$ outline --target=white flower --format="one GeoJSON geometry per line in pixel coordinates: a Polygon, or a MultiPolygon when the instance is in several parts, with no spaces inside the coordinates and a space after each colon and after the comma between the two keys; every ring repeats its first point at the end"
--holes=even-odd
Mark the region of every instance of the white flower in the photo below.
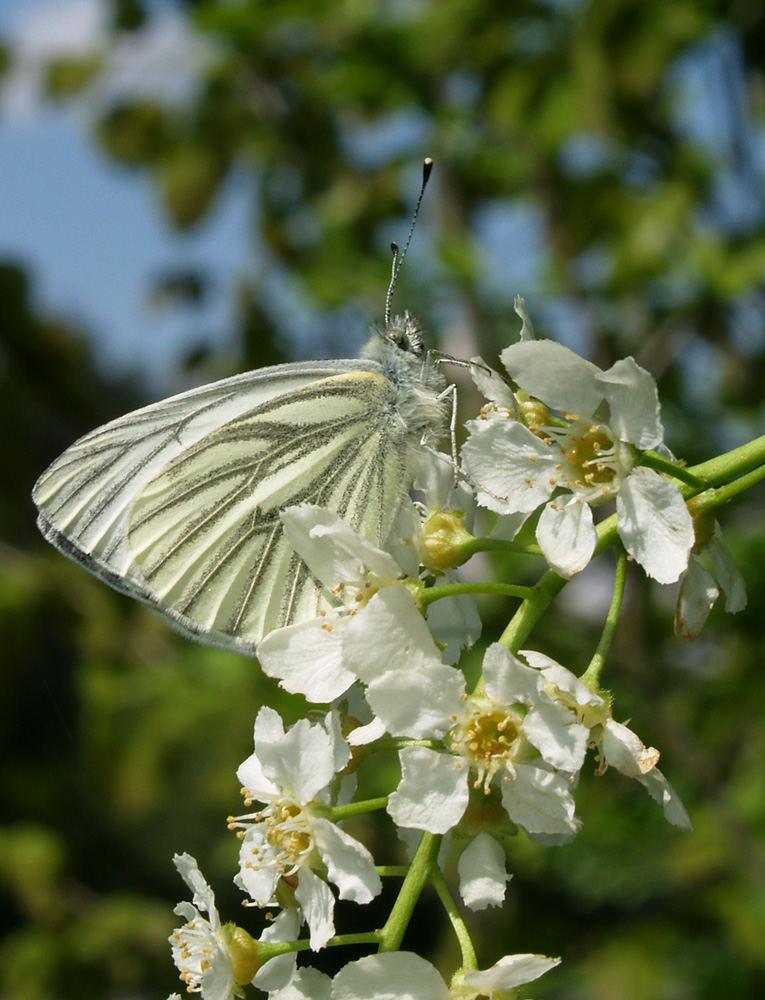
{"type": "Polygon", "coordinates": [[[662,806],[666,820],[683,829],[692,829],[690,819],[677,794],[657,766],[660,754],[655,748],[647,748],[632,730],[612,718],[610,703],[594,692],[575,677],[572,673],[552,659],[536,651],[524,650],[521,654],[533,667],[538,669],[545,681],[544,688],[552,700],[574,712],[589,732],[588,740],[598,748],[600,763],[597,773],[602,775],[610,765],[627,777],[636,778],[662,806]]]}
{"type": "MultiPolygon", "coordinates": [[[[334,513],[311,505],[288,508],[281,516],[287,538],[315,575],[343,604],[335,610],[308,621],[275,630],[263,638],[256,651],[264,673],[280,679],[282,687],[293,693],[302,693],[313,702],[328,703],[344,694],[358,677],[346,656],[345,633],[351,622],[358,619],[363,628],[368,606],[379,592],[395,591],[399,594],[408,620],[423,619],[403,578],[403,571],[392,557],[355,532],[334,513]]],[[[462,631],[462,646],[467,645],[475,633],[475,618],[460,605],[464,624],[460,631],[453,620],[448,623],[448,634],[444,637],[454,645],[460,644],[457,632],[462,631]]]]}
{"type": "Polygon", "coordinates": [[[423,663],[418,670],[393,668],[370,682],[365,697],[390,734],[418,739],[444,739],[445,751],[421,747],[406,747],[399,752],[403,779],[389,800],[388,811],[398,825],[443,835],[460,821],[468,805],[471,788],[486,795],[498,792],[508,817],[540,843],[563,843],[573,838],[580,827],[570,790],[569,774],[577,773],[586,754],[588,731],[569,710],[553,702],[543,691],[541,675],[513,657],[503,645],[493,644],[484,657],[485,692],[467,697],[462,673],[441,663],[423,663]]]}
{"type": "Polygon", "coordinates": [[[679,637],[693,639],[697,637],[706,621],[710,611],[722,590],[726,597],[725,610],[729,613],[736,613],[746,607],[747,599],[744,580],[736,566],[726,544],[719,524],[715,521],[710,538],[704,545],[693,549],[687,571],[681,576],[680,590],[675,617],[675,632],[679,637]],[[705,552],[708,556],[713,573],[708,572],[701,560],[705,552]]]}
{"type": "Polygon", "coordinates": [[[662,584],[675,581],[686,568],[693,539],[692,520],[676,484],[639,465],[641,451],[662,447],[663,435],[656,385],[649,374],[628,357],[604,371],[555,342],[526,340],[512,345],[502,352],[502,361],[518,387],[534,399],[517,396],[515,409],[497,402],[485,408],[480,419],[468,422],[469,436],[462,450],[462,463],[478,490],[478,502],[502,515],[530,514],[545,503],[537,527],[537,540],[551,568],[566,578],[586,567],[597,541],[591,507],[616,498],[619,534],[629,554],[662,584]],[[604,404],[608,406],[608,422],[600,414],[604,404]]]}
{"type": "Polygon", "coordinates": [[[457,973],[448,987],[434,966],[418,955],[404,951],[371,955],[346,965],[335,977],[332,985],[331,1000],[480,1000],[499,1000],[514,995],[509,992],[538,978],[560,963],[560,959],[528,954],[506,956],[487,970],[473,970],[457,973]]]}
{"type": "Polygon", "coordinates": [[[235,996],[235,988],[233,966],[226,939],[215,903],[214,893],[200,872],[196,861],[189,853],[174,856],[174,862],[180,874],[193,893],[193,903],[181,902],[173,909],[176,914],[185,918],[187,922],[184,926],[174,931],[170,938],[173,959],[188,992],[200,992],[204,1000],[229,1000],[235,996]],[[207,913],[207,919],[200,911],[207,913]]]}
{"type": "Polygon", "coordinates": [[[357,678],[344,665],[342,648],[344,631],[353,616],[362,612],[366,604],[381,587],[401,586],[402,570],[392,557],[355,532],[333,512],[310,505],[289,508],[281,514],[286,536],[317,579],[327,586],[342,605],[335,611],[323,614],[317,618],[273,631],[264,637],[257,649],[258,658],[265,673],[280,679],[282,687],[292,693],[301,693],[314,702],[329,702],[342,695],[357,678]]]}
{"type": "Polygon", "coordinates": [[[340,734],[336,714],[330,714],[321,724],[301,720],[285,732],[279,714],[266,707],[261,709],[255,722],[255,751],[237,771],[247,802],[257,801],[267,804],[261,811],[232,818],[229,826],[241,828],[240,870],[235,880],[259,906],[272,905],[279,887],[284,895],[294,894],[291,906],[298,905],[309,927],[311,948],[318,951],[334,933],[334,897],[323,875],[338,887],[340,898],[367,904],[382,888],[369,851],[327,818],[335,776],[347,763],[351,754],[340,734]]]}

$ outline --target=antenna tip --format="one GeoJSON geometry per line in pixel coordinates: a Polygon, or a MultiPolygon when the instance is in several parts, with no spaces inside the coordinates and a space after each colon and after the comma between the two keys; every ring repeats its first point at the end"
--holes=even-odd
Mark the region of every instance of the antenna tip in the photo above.
{"type": "Polygon", "coordinates": [[[393,255],[399,254],[398,253],[399,249],[398,244],[394,241],[392,241],[390,245],[390,249],[393,255]]]}
{"type": "Polygon", "coordinates": [[[427,183],[433,168],[433,161],[431,157],[426,157],[423,162],[423,186],[427,183]]]}

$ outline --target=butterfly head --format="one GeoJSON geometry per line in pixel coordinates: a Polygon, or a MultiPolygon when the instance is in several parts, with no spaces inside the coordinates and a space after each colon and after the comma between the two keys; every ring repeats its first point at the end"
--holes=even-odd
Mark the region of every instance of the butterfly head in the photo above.
{"type": "Polygon", "coordinates": [[[418,358],[424,357],[425,350],[421,328],[418,321],[406,310],[403,315],[394,316],[379,332],[384,340],[394,345],[401,350],[418,358]]]}

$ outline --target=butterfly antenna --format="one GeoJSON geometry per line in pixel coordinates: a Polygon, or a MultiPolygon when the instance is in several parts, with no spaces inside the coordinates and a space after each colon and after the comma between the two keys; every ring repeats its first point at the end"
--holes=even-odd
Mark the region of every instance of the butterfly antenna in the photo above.
{"type": "Polygon", "coordinates": [[[409,247],[415,227],[420,207],[426,187],[432,171],[433,159],[427,156],[423,162],[422,184],[415,207],[407,239],[403,251],[399,254],[399,247],[395,242],[391,243],[392,261],[391,279],[386,295],[384,319],[386,328],[390,322],[392,299],[399,272],[409,247]]]}

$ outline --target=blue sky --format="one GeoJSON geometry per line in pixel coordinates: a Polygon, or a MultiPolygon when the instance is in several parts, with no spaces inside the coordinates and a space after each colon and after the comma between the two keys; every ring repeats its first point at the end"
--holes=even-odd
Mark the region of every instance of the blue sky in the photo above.
{"type": "MultiPolygon", "coordinates": [[[[37,306],[47,314],[68,317],[83,325],[92,337],[98,360],[106,367],[141,369],[156,389],[168,388],[167,380],[175,358],[200,340],[222,345],[232,328],[233,288],[245,272],[252,271],[252,239],[247,227],[252,214],[245,185],[231,184],[223,193],[209,219],[187,236],[174,233],[165,223],[146,176],[131,173],[101,157],[88,135],[95,109],[81,104],[65,110],[38,102],[29,79],[5,88],[0,103],[0,257],[21,263],[29,270],[37,306]],[[152,278],[163,272],[197,266],[212,276],[211,291],[204,308],[152,307],[146,299],[152,278]]],[[[67,43],[77,49],[77,17],[86,22],[101,0],[0,0],[0,34],[25,39],[27,55],[45,48],[39,28],[50,14],[70,13],[66,26],[72,33],[67,43]],[[38,31],[37,50],[31,35],[38,31]]],[[[78,29],[85,35],[93,30],[92,22],[78,29]]]]}

